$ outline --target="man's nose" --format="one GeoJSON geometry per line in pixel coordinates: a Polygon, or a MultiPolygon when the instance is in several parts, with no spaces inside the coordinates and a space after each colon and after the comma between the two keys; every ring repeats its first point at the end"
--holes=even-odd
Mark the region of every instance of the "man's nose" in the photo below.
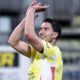
{"type": "Polygon", "coordinates": [[[45,34],[43,33],[45,32],[43,28],[40,32],[40,34],[45,34]]]}

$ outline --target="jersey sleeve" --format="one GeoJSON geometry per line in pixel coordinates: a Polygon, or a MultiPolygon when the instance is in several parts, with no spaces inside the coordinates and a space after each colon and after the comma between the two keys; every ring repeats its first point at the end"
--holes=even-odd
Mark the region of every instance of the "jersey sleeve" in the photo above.
{"type": "Polygon", "coordinates": [[[43,54],[49,58],[53,58],[55,59],[60,55],[58,54],[62,54],[61,53],[58,47],[57,46],[53,46],[53,45],[45,41],[41,41],[43,42],[44,51],[43,49],[43,54]]]}
{"type": "Polygon", "coordinates": [[[30,45],[31,50],[31,54],[30,58],[33,59],[34,59],[34,58],[36,54],[36,52],[34,48],[30,45]]]}

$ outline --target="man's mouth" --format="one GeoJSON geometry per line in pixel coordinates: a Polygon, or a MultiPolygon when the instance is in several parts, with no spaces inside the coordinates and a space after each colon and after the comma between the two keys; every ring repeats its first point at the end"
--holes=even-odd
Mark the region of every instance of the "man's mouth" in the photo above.
{"type": "Polygon", "coordinates": [[[43,39],[47,36],[42,35],[38,36],[42,39],[43,39]]]}
{"type": "Polygon", "coordinates": [[[41,40],[42,39],[46,38],[44,36],[40,36],[41,40]]]}

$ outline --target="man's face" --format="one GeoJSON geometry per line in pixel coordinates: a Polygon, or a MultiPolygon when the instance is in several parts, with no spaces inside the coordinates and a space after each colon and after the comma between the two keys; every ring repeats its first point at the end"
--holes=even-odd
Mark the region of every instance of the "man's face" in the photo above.
{"type": "Polygon", "coordinates": [[[41,26],[41,28],[39,33],[39,37],[44,40],[50,42],[52,41],[55,36],[54,35],[55,32],[53,31],[52,26],[51,24],[47,22],[43,22],[41,26]]]}

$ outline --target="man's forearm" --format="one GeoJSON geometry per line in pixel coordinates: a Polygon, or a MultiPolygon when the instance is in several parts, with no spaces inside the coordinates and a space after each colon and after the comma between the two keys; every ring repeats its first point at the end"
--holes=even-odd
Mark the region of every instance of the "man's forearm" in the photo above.
{"type": "Polygon", "coordinates": [[[24,27],[25,21],[25,17],[20,23],[14,30],[9,38],[8,42],[12,45],[15,45],[17,41],[19,41],[20,38],[22,34],[24,27]]]}
{"type": "Polygon", "coordinates": [[[35,9],[34,8],[30,8],[27,13],[26,17],[25,22],[24,34],[27,35],[27,36],[32,38],[33,37],[35,33],[34,24],[35,13],[35,9]]]}

